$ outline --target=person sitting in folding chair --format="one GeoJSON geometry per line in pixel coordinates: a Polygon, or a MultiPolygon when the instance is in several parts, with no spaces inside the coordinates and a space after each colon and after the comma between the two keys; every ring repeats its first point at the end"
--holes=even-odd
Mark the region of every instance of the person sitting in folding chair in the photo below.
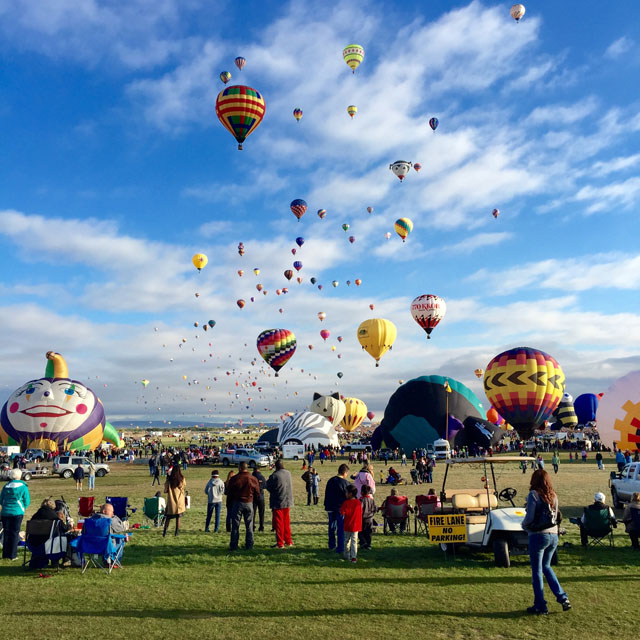
{"type": "Polygon", "coordinates": [[[111,520],[110,525],[110,532],[113,534],[120,534],[125,532],[126,530],[125,526],[120,518],[114,514],[114,506],[110,503],[106,503],[101,506],[100,512],[93,515],[91,519],[95,520],[99,519],[108,518],[111,520]]]}
{"type": "Polygon", "coordinates": [[[113,523],[106,514],[96,514],[91,518],[86,520],[83,527],[82,535],[77,538],[75,546],[81,558],[82,574],[91,563],[97,568],[104,568],[109,574],[114,567],[121,567],[121,559],[126,539],[126,535],[114,534],[111,530],[113,523]]]}
{"type": "Polygon", "coordinates": [[[46,498],[28,523],[25,550],[31,551],[31,558],[29,562],[29,569],[40,569],[46,567],[50,560],[52,567],[57,567],[58,563],[66,554],[66,540],[57,542],[55,538],[63,538],[65,533],[70,529],[62,512],[57,510],[55,501],[50,498],[46,498]],[[50,539],[51,543],[47,544],[50,539]]]}
{"type": "Polygon", "coordinates": [[[409,505],[407,496],[397,496],[397,489],[391,489],[390,495],[384,500],[380,508],[383,515],[383,530],[385,534],[388,529],[391,533],[395,533],[399,530],[400,534],[406,530],[410,512],[413,513],[413,508],[409,505]]]}
{"type": "Polygon", "coordinates": [[[603,539],[609,536],[609,543],[613,547],[613,539],[612,530],[617,524],[613,510],[605,504],[606,496],[601,492],[597,492],[594,496],[594,503],[584,508],[584,512],[581,518],[570,518],[571,522],[578,525],[580,529],[581,544],[585,547],[589,546],[589,537],[593,538],[592,544],[602,544],[603,539]]]}

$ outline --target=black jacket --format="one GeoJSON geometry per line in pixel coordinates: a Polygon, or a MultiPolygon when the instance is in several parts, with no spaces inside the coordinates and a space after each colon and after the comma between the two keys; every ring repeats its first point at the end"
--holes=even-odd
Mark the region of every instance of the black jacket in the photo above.
{"type": "Polygon", "coordinates": [[[339,511],[342,504],[347,498],[346,491],[349,484],[347,479],[336,475],[329,479],[326,485],[324,503],[325,510],[329,512],[334,511],[339,511]]]}

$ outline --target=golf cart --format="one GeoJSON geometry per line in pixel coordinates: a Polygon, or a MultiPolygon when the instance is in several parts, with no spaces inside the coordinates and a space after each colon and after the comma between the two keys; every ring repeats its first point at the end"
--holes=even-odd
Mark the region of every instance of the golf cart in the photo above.
{"type": "MultiPolygon", "coordinates": [[[[522,529],[522,522],[526,513],[524,508],[516,507],[513,500],[518,493],[514,487],[506,487],[498,492],[495,474],[495,465],[530,463],[536,462],[532,457],[506,456],[494,457],[480,456],[471,458],[454,458],[445,461],[446,466],[440,499],[442,506],[436,514],[464,514],[466,518],[467,542],[462,544],[470,549],[485,552],[493,551],[496,567],[510,567],[510,555],[522,555],[528,553],[528,533],[522,529]],[[478,489],[453,489],[446,487],[450,472],[470,465],[478,465],[481,469],[483,486],[478,489]],[[499,502],[507,503],[511,506],[499,506],[499,502]]],[[[441,548],[445,553],[453,553],[460,544],[439,543],[441,548]]]]}

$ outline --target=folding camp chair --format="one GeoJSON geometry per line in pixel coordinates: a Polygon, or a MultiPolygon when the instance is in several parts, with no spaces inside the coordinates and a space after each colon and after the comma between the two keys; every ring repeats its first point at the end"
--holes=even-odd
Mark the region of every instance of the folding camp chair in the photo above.
{"type": "Polygon", "coordinates": [[[581,524],[581,540],[584,547],[600,545],[605,546],[607,539],[610,547],[614,547],[613,526],[609,508],[599,509],[584,508],[584,520],[581,524]]]}
{"type": "Polygon", "coordinates": [[[419,531],[428,535],[428,515],[432,515],[435,511],[438,505],[438,497],[435,495],[418,495],[416,498],[416,506],[414,516],[415,521],[414,526],[414,534],[417,535],[419,531]]]}
{"type": "Polygon", "coordinates": [[[120,560],[122,555],[126,539],[125,535],[110,533],[111,518],[94,518],[85,520],[81,536],[77,540],[76,549],[80,556],[83,574],[91,563],[96,568],[104,569],[110,574],[114,567],[122,567],[120,560]]]}
{"type": "Polygon", "coordinates": [[[89,518],[94,515],[95,509],[94,510],[95,497],[91,496],[85,496],[78,498],[78,515],[84,518],[89,518]]]}
{"type": "Polygon", "coordinates": [[[47,566],[50,560],[58,561],[65,557],[66,553],[66,539],[62,532],[58,521],[52,520],[36,520],[32,519],[26,522],[26,531],[24,547],[23,564],[23,568],[27,568],[27,564],[32,568],[43,568],[47,566]],[[59,549],[58,553],[46,553],[46,543],[51,540],[51,546],[59,549]],[[27,560],[27,551],[31,552],[31,558],[29,562],[27,560]]]}
{"type": "Polygon", "coordinates": [[[135,513],[136,509],[134,508],[130,508],[127,497],[111,497],[107,496],[105,500],[106,502],[112,504],[114,509],[114,515],[121,519],[123,521],[128,520],[130,513],[135,513]]]}
{"type": "Polygon", "coordinates": [[[157,497],[153,497],[149,498],[144,498],[143,515],[144,519],[152,522],[154,527],[159,527],[164,524],[165,514],[165,502],[163,498],[157,497]]]}
{"type": "Polygon", "coordinates": [[[387,532],[395,533],[398,529],[400,533],[408,532],[409,509],[408,498],[405,496],[389,496],[386,500],[385,507],[383,511],[383,532],[386,536],[387,532]]]}

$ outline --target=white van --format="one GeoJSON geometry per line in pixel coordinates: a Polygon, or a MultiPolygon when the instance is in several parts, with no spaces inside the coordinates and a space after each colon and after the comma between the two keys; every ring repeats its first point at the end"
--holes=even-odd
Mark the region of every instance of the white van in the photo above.
{"type": "Polygon", "coordinates": [[[305,449],[304,445],[298,444],[282,444],[282,450],[283,458],[296,460],[303,459],[305,455],[305,449]]]}
{"type": "Polygon", "coordinates": [[[436,459],[448,459],[451,457],[451,453],[449,441],[445,439],[439,439],[434,441],[433,446],[436,459]]]}

